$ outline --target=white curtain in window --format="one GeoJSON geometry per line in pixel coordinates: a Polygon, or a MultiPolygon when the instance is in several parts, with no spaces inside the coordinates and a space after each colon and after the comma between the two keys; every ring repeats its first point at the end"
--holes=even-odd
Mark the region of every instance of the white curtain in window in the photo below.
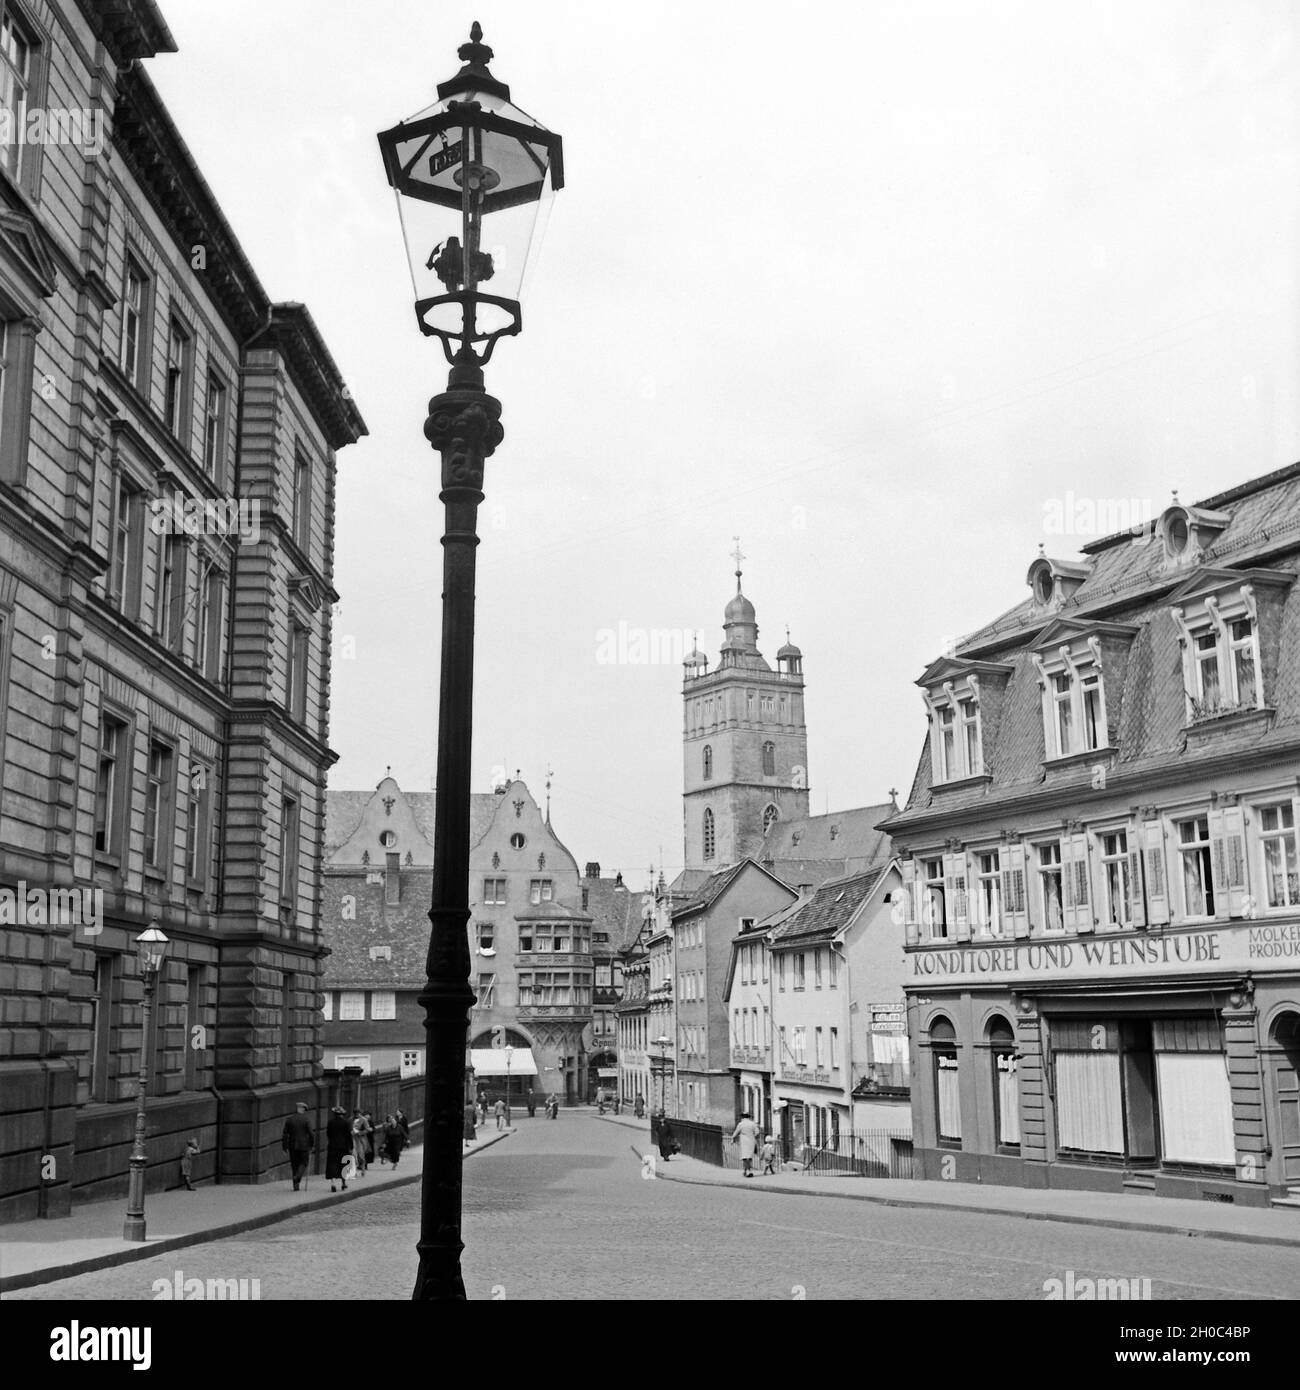
{"type": "Polygon", "coordinates": [[[958,1078],[959,1078],[957,1059],[940,1054],[936,1059],[938,1071],[939,1137],[950,1139],[961,1139],[961,1117],[958,1078]]]}
{"type": "Polygon", "coordinates": [[[998,1142],[1007,1145],[1019,1144],[1021,1140],[1017,1075],[1017,1063],[1015,1058],[1002,1055],[995,1058],[997,1065],[998,1108],[998,1142]]]}
{"type": "Polygon", "coordinates": [[[1229,1079],[1224,1055],[1216,1052],[1162,1053],[1156,1055],[1157,1078],[1163,1154],[1166,1159],[1230,1165],[1236,1162],[1229,1079]]]}
{"type": "Polygon", "coordinates": [[[1056,1056],[1056,1099],[1058,1142],[1060,1146],[1091,1152],[1122,1154],[1123,1150],[1123,1132],[1119,1057],[1117,1053],[1097,1052],[1063,1052],[1056,1056]]]}

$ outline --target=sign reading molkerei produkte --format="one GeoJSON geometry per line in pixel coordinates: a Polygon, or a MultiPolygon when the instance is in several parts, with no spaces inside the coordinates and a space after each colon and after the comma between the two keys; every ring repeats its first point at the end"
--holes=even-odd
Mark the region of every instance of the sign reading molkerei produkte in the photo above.
{"type": "Polygon", "coordinates": [[[982,982],[995,978],[1014,980],[1081,979],[1098,977],[1145,977],[1191,972],[1284,970],[1300,968],[1300,923],[1244,923],[1229,928],[1053,941],[1021,941],[992,944],[968,943],[959,947],[923,948],[911,951],[910,983],[921,977],[929,981],[982,982]]]}

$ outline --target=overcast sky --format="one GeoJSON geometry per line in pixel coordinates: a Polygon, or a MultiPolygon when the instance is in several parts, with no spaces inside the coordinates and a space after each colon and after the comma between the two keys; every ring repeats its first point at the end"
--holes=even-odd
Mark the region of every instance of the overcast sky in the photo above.
{"type": "Polygon", "coordinates": [[[538,797],[550,765],[554,827],[576,856],[642,885],[648,864],[681,865],[681,667],[607,662],[602,631],[698,630],[715,661],[738,533],[764,654],[773,662],[787,623],[805,658],[813,810],[848,808],[909,788],[926,727],[916,677],[949,641],[1019,602],[1039,542],[1068,559],[1093,535],[1058,533],[1071,499],[1161,510],[1174,487],[1190,501],[1300,458],[1297,329],[1297,5],[1283,0],[1113,0],[1081,6],[1012,3],[598,4],[529,0],[458,7],[419,0],[162,0],[181,51],[147,65],[270,295],[307,302],[366,417],[371,436],[340,454],[335,585],[343,598],[335,633],[355,637],[356,658],[333,663],[331,787],[372,788],[389,766],[405,789],[429,791],[435,766],[442,522],[437,459],[420,435],[428,398],[446,383],[440,349],[416,331],[400,231],[374,134],[429,104],[477,17],[515,102],[563,137],[567,185],[557,196],[518,338],[504,340],[488,370],[488,388],[504,402],[505,442],[489,462],[480,529],[474,755],[475,789],[488,791],[495,766],[518,768],[538,797]]]}

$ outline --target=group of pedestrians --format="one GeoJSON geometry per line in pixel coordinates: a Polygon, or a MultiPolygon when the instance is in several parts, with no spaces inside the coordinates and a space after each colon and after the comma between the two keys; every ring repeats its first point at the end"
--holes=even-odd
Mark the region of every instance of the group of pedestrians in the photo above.
{"type": "MultiPolygon", "coordinates": [[[[383,1124],[376,1128],[371,1112],[355,1108],[349,1121],[344,1106],[334,1105],[326,1126],[326,1175],[332,1193],[337,1192],[336,1182],[346,1191],[349,1177],[362,1176],[375,1158],[377,1146],[381,1163],[389,1162],[396,1168],[403,1150],[410,1142],[410,1125],[400,1108],[386,1116],[383,1124]]],[[[298,1102],[294,1115],[286,1120],[282,1136],[282,1147],[289,1157],[294,1191],[298,1191],[305,1177],[315,1145],[315,1135],[304,1102],[298,1102]]]]}
{"type": "MultiPolygon", "coordinates": [[[[756,1156],[763,1163],[763,1175],[775,1175],[776,1150],[772,1134],[763,1135],[760,1145],[760,1128],[749,1112],[744,1112],[729,1141],[738,1145],[743,1175],[753,1179],[756,1156]]],[[[680,1151],[680,1144],[676,1140],[670,1120],[664,1110],[660,1109],[652,1118],[652,1133],[659,1149],[660,1161],[666,1163],[680,1151]]]]}

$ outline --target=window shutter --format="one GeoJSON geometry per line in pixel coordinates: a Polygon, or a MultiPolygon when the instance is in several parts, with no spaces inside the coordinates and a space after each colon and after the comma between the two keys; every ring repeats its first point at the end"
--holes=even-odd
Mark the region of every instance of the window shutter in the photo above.
{"type": "Polygon", "coordinates": [[[1138,827],[1130,826],[1127,836],[1130,847],[1127,854],[1129,887],[1128,909],[1130,925],[1143,928],[1146,924],[1146,913],[1143,889],[1142,858],[1141,848],[1131,847],[1140,845],[1138,827]]]}
{"type": "Polygon", "coordinates": [[[945,853],[943,857],[944,865],[946,897],[950,913],[950,921],[955,927],[956,940],[971,940],[971,931],[966,892],[966,867],[964,855],[945,853]]]}
{"type": "Polygon", "coordinates": [[[1005,847],[1007,867],[1003,872],[1002,894],[1003,898],[1004,931],[1009,928],[1010,934],[1018,938],[1029,936],[1026,884],[1025,851],[1023,844],[1013,843],[1005,847]]]}
{"type": "Polygon", "coordinates": [[[918,885],[917,865],[914,859],[901,860],[902,886],[901,892],[904,909],[905,940],[908,946],[917,945],[920,939],[918,905],[917,901],[918,885]]]}
{"type": "Polygon", "coordinates": [[[1216,916],[1241,917],[1245,915],[1247,891],[1244,825],[1244,815],[1240,806],[1231,806],[1218,810],[1211,810],[1210,817],[1212,871],[1215,893],[1216,916]]]}
{"type": "Polygon", "coordinates": [[[1148,820],[1143,823],[1143,845],[1145,852],[1145,876],[1147,919],[1150,925],[1167,924],[1170,920],[1165,855],[1163,824],[1158,820],[1148,820]]]}
{"type": "Polygon", "coordinates": [[[1078,833],[1061,837],[1062,869],[1065,925],[1067,929],[1082,933],[1092,932],[1094,924],[1089,877],[1088,841],[1086,834],[1078,833]]]}

